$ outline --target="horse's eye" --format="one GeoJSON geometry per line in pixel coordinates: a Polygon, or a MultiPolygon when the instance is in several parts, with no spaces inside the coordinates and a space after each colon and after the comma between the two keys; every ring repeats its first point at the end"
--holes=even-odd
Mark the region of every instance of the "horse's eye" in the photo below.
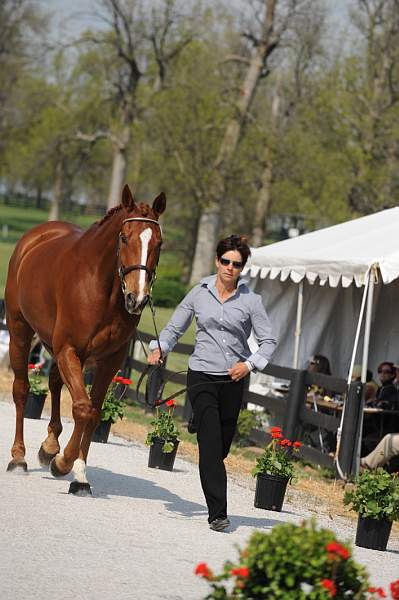
{"type": "Polygon", "coordinates": [[[128,242],[127,237],[125,235],[121,234],[120,238],[122,242],[122,243],[127,244],[128,242]]]}

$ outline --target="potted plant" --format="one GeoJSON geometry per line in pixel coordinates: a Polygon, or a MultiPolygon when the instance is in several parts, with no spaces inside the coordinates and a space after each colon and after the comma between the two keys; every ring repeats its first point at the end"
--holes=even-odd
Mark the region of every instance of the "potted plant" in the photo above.
{"type": "Polygon", "coordinates": [[[399,520],[399,480],[397,474],[390,474],[382,468],[374,470],[365,470],[357,477],[354,489],[347,491],[344,497],[344,503],[358,513],[358,521],[355,545],[377,550],[386,550],[387,545],[393,521],[399,520]]]}
{"type": "Polygon", "coordinates": [[[150,448],[148,466],[152,468],[158,468],[164,470],[172,471],[177,450],[180,440],[178,439],[180,434],[173,420],[173,413],[176,405],[174,399],[166,401],[166,411],[157,406],[155,419],[151,423],[153,430],[147,434],[146,443],[150,448]]]}
{"type": "Polygon", "coordinates": [[[370,588],[367,574],[363,566],[356,563],[352,557],[350,547],[340,542],[332,531],[319,528],[314,520],[298,525],[291,523],[275,526],[270,533],[255,530],[244,548],[238,549],[239,555],[237,562],[226,561],[220,574],[215,574],[205,562],[198,564],[194,571],[196,575],[206,580],[212,588],[206,599],[242,600],[246,599],[250,600],[305,599],[319,600],[353,598],[361,600],[374,598],[372,588],[370,588]]]}
{"type": "Polygon", "coordinates": [[[24,411],[24,417],[34,419],[40,419],[43,408],[48,391],[48,389],[43,382],[40,372],[43,365],[40,363],[28,363],[28,374],[30,387],[24,411]]]}
{"type": "Polygon", "coordinates": [[[299,441],[292,442],[284,438],[280,427],[271,427],[272,440],[266,447],[263,453],[258,459],[255,467],[252,472],[253,476],[257,476],[254,506],[256,507],[270,510],[281,511],[288,482],[291,482],[294,476],[293,453],[298,451],[301,445],[299,441]]]}
{"type": "Polygon", "coordinates": [[[111,425],[116,422],[118,418],[123,419],[125,408],[125,403],[121,401],[129,384],[133,383],[130,379],[119,376],[115,376],[112,380],[104,399],[101,411],[101,419],[99,424],[93,433],[92,440],[93,442],[107,443],[110,431],[111,425]]]}

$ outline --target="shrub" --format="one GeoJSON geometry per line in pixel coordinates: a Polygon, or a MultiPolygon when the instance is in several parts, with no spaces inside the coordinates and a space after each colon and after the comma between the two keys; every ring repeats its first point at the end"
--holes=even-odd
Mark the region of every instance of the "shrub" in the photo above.
{"type": "Polygon", "coordinates": [[[234,438],[234,442],[239,446],[244,446],[250,444],[250,434],[252,429],[255,428],[260,427],[262,423],[261,418],[257,412],[246,409],[240,411],[238,420],[237,425],[237,429],[234,438]]]}
{"type": "Polygon", "coordinates": [[[293,442],[283,437],[281,427],[276,426],[271,428],[272,441],[266,446],[262,455],[257,460],[255,468],[252,471],[252,475],[265,474],[287,478],[290,484],[294,477],[295,470],[294,465],[294,453],[298,452],[302,442],[296,441],[293,442]]]}
{"type": "Polygon", "coordinates": [[[317,529],[315,521],[301,525],[287,524],[275,526],[270,534],[258,531],[253,533],[245,549],[240,551],[238,564],[226,561],[221,575],[214,575],[205,563],[199,575],[208,580],[213,590],[206,599],[244,599],[261,600],[268,599],[301,600],[306,598],[313,600],[326,600],[331,597],[341,600],[352,598],[363,600],[368,598],[368,578],[365,570],[352,559],[350,549],[337,541],[333,532],[326,529],[317,529]],[[222,582],[228,581],[227,588],[222,582]]]}
{"type": "Polygon", "coordinates": [[[390,474],[381,467],[373,471],[366,470],[357,477],[355,489],[345,493],[344,500],[344,504],[350,504],[353,510],[357,512],[361,517],[369,517],[375,519],[387,519],[391,521],[399,520],[399,477],[395,474],[390,474]]]}
{"type": "Polygon", "coordinates": [[[154,305],[161,307],[174,308],[182,300],[186,293],[186,287],[181,283],[171,279],[164,278],[160,279],[157,279],[154,285],[153,291],[154,305]]]}

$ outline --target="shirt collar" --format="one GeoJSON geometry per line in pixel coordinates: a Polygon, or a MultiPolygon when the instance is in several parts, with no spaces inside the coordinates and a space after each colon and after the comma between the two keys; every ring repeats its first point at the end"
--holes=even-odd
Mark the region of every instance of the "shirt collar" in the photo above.
{"type": "MultiPolygon", "coordinates": [[[[200,285],[205,286],[209,288],[215,288],[216,280],[217,277],[215,273],[214,275],[208,276],[200,280],[200,285]]],[[[247,285],[248,281],[248,280],[240,276],[237,282],[237,289],[241,287],[242,286],[247,285]]]]}

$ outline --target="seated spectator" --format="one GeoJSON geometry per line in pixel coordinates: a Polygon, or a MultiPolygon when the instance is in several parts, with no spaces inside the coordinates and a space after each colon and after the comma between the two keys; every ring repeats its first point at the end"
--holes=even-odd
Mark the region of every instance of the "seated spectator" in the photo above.
{"type": "MultiPolygon", "coordinates": [[[[371,370],[367,369],[366,377],[365,396],[365,400],[366,404],[372,401],[376,400],[376,394],[379,386],[373,379],[373,375],[371,370]]],[[[361,376],[362,366],[357,364],[353,368],[351,381],[361,381],[361,376]]]]}
{"type": "Polygon", "coordinates": [[[331,375],[330,364],[328,358],[323,355],[319,354],[315,354],[314,356],[310,358],[307,368],[308,372],[323,373],[321,374],[331,375]]]}
{"type": "Polygon", "coordinates": [[[360,465],[364,468],[375,469],[383,466],[390,462],[392,458],[399,455],[399,434],[393,433],[395,434],[388,434],[383,437],[372,452],[371,452],[366,456],[361,459],[360,465]]]}
{"type": "MultiPolygon", "coordinates": [[[[398,391],[394,383],[396,375],[396,370],[393,363],[388,361],[383,361],[378,367],[378,372],[381,385],[378,389],[375,399],[369,400],[366,404],[367,407],[377,408],[389,411],[399,410],[399,399],[398,391]]],[[[397,431],[395,418],[386,418],[386,415],[370,414],[365,413],[364,417],[362,439],[362,446],[361,455],[364,456],[369,454],[386,434],[397,431]]]]}
{"type": "Polygon", "coordinates": [[[379,408],[387,410],[397,410],[399,405],[398,398],[398,391],[394,382],[396,375],[396,370],[392,362],[383,361],[378,367],[378,372],[381,385],[378,389],[374,400],[367,401],[367,406],[379,408]]]}

